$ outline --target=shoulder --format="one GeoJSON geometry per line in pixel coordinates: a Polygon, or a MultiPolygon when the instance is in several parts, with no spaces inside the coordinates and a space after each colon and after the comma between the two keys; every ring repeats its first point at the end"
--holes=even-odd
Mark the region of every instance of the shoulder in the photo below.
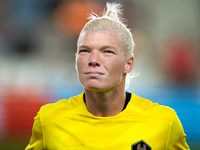
{"type": "Polygon", "coordinates": [[[64,99],[57,101],[59,102],[54,103],[50,103],[45,105],[41,107],[40,111],[53,111],[60,108],[64,106],[69,108],[70,109],[71,109],[83,101],[83,93],[80,93],[82,94],[72,97],[71,97],[68,99],[64,99]]]}
{"type": "Polygon", "coordinates": [[[176,112],[171,108],[167,106],[161,105],[157,104],[159,103],[154,103],[151,101],[147,99],[143,98],[140,97],[132,93],[130,94],[132,94],[131,99],[131,103],[139,109],[146,114],[147,114],[155,118],[166,121],[172,123],[174,119],[175,115],[176,117],[176,112]]]}
{"type": "Polygon", "coordinates": [[[83,93],[82,93],[79,95],[75,96],[68,99],[64,99],[57,101],[59,102],[54,103],[50,103],[45,105],[41,107],[39,112],[41,121],[42,122],[44,123],[49,121],[50,117],[52,119],[56,117],[60,114],[65,113],[63,112],[69,111],[74,109],[78,106],[83,103],[83,93]]]}

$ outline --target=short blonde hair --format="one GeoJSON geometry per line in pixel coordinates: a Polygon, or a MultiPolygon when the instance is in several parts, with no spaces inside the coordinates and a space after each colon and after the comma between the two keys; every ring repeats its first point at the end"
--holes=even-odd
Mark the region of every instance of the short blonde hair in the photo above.
{"type": "MultiPolygon", "coordinates": [[[[84,31],[91,30],[95,31],[102,30],[106,30],[113,31],[119,34],[122,46],[125,52],[125,56],[129,59],[132,55],[133,57],[134,45],[135,45],[133,39],[132,35],[130,31],[123,22],[124,19],[120,17],[122,13],[121,6],[120,4],[112,3],[107,3],[107,6],[103,13],[103,15],[99,17],[94,13],[90,14],[89,20],[85,25],[80,33],[80,36],[84,31]]],[[[78,44],[79,42],[79,37],[78,39],[78,44]]]]}

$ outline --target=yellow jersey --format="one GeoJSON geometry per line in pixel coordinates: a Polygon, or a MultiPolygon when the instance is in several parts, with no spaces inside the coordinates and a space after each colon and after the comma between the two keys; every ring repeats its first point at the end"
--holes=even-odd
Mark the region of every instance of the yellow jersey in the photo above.
{"type": "Polygon", "coordinates": [[[83,99],[84,93],[77,96],[72,97],[68,100],[65,99],[60,101],[42,106],[34,120],[32,135],[29,143],[26,148],[26,150],[190,150],[186,142],[186,135],[185,135],[181,124],[174,110],[168,107],[153,103],[149,100],[142,98],[131,93],[131,98],[126,108],[121,112],[115,116],[107,117],[98,117],[93,115],[88,111],[83,99]]]}

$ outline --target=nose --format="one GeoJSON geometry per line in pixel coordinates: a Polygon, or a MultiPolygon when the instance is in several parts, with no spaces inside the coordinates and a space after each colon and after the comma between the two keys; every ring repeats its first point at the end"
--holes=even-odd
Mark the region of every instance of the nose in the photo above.
{"type": "Polygon", "coordinates": [[[91,52],[89,59],[89,66],[100,66],[100,56],[99,52],[95,51],[91,52]]]}

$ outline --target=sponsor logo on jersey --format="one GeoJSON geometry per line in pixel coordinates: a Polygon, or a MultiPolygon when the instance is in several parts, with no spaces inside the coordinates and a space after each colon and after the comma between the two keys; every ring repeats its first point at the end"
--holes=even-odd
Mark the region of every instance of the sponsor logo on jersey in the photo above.
{"type": "Polygon", "coordinates": [[[131,150],[151,150],[151,148],[147,143],[142,140],[136,143],[131,146],[131,150]]]}

